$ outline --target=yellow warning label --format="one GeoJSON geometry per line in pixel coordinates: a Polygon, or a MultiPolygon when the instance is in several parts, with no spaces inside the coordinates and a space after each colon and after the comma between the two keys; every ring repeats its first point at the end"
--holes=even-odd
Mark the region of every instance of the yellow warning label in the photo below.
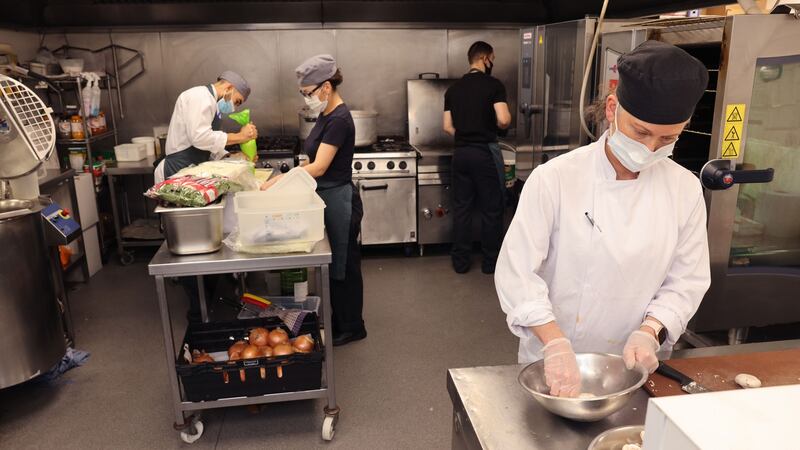
{"type": "Polygon", "coordinates": [[[544,36],[540,35],[538,40],[538,44],[541,45],[543,44],[543,37],[544,36]]]}
{"type": "Polygon", "coordinates": [[[726,108],[724,129],[722,143],[722,158],[731,159],[736,159],[740,156],[741,138],[743,129],[746,104],[728,104],[726,108]]]}

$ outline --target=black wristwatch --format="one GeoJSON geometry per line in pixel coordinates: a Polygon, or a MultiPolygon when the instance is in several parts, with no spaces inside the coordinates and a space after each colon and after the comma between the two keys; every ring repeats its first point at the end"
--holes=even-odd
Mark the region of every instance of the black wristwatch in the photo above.
{"type": "Polygon", "coordinates": [[[655,334],[656,334],[659,345],[663,345],[666,340],[667,336],[667,330],[664,325],[654,319],[647,317],[641,326],[645,326],[649,327],[654,330],[655,334]]]}

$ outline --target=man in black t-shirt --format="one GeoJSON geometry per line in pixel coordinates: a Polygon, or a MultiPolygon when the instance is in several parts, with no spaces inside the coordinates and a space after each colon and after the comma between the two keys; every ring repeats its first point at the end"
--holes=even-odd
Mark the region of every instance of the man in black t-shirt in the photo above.
{"type": "Polygon", "coordinates": [[[495,59],[493,49],[487,42],[477,41],[469,48],[468,55],[470,70],[445,93],[444,130],[455,137],[452,182],[454,201],[454,230],[452,256],[453,269],[458,273],[467,273],[471,264],[472,223],[473,205],[476,204],[481,216],[481,240],[483,257],[482,272],[493,274],[502,239],[504,198],[503,161],[497,141],[497,133],[511,125],[511,115],[507,104],[505,88],[499,80],[490,75],[495,59]]]}

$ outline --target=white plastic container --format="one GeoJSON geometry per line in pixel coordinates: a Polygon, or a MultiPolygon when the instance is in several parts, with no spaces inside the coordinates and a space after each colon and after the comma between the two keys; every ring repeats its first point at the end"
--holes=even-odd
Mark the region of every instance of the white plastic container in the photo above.
{"type": "Polygon", "coordinates": [[[70,152],[69,156],[70,166],[75,170],[79,172],[83,171],[83,167],[85,160],[85,153],[81,152],[70,152]]]}
{"type": "Polygon", "coordinates": [[[155,146],[155,138],[150,136],[142,136],[140,137],[136,137],[132,138],[131,142],[135,144],[144,144],[146,147],[147,155],[156,157],[155,146]]]}
{"type": "Polygon", "coordinates": [[[324,202],[315,191],[316,183],[303,169],[296,169],[291,171],[267,191],[249,191],[236,193],[234,203],[239,225],[239,240],[243,246],[262,246],[314,243],[324,239],[324,202]]]}
{"type": "Polygon", "coordinates": [[[73,59],[60,59],[59,63],[63,71],[68,75],[72,76],[76,76],[80,74],[83,70],[84,66],[84,60],[79,58],[73,59]]]}
{"type": "Polygon", "coordinates": [[[127,143],[116,145],[114,148],[116,158],[118,162],[131,162],[143,160],[147,157],[147,146],[144,144],[127,143]]]}

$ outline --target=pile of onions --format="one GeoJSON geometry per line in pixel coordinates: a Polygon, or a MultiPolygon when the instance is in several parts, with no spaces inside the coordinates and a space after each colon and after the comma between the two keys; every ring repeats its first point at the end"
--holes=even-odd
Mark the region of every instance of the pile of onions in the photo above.
{"type": "MultiPolygon", "coordinates": [[[[315,342],[310,334],[301,335],[290,341],[287,331],[281,328],[276,328],[270,331],[262,327],[254,327],[249,332],[247,341],[239,340],[229,347],[228,351],[229,361],[235,361],[245,359],[268,358],[292,355],[296,353],[308,353],[314,349],[315,342]]],[[[193,363],[206,362],[214,362],[213,358],[204,352],[193,351],[193,363]]],[[[262,379],[266,379],[266,367],[260,367],[260,374],[262,379]]],[[[239,369],[241,382],[245,382],[245,369],[239,369]]],[[[278,366],[277,371],[279,379],[283,376],[282,367],[278,366]]],[[[228,380],[227,372],[223,372],[226,384],[228,380]]]]}

